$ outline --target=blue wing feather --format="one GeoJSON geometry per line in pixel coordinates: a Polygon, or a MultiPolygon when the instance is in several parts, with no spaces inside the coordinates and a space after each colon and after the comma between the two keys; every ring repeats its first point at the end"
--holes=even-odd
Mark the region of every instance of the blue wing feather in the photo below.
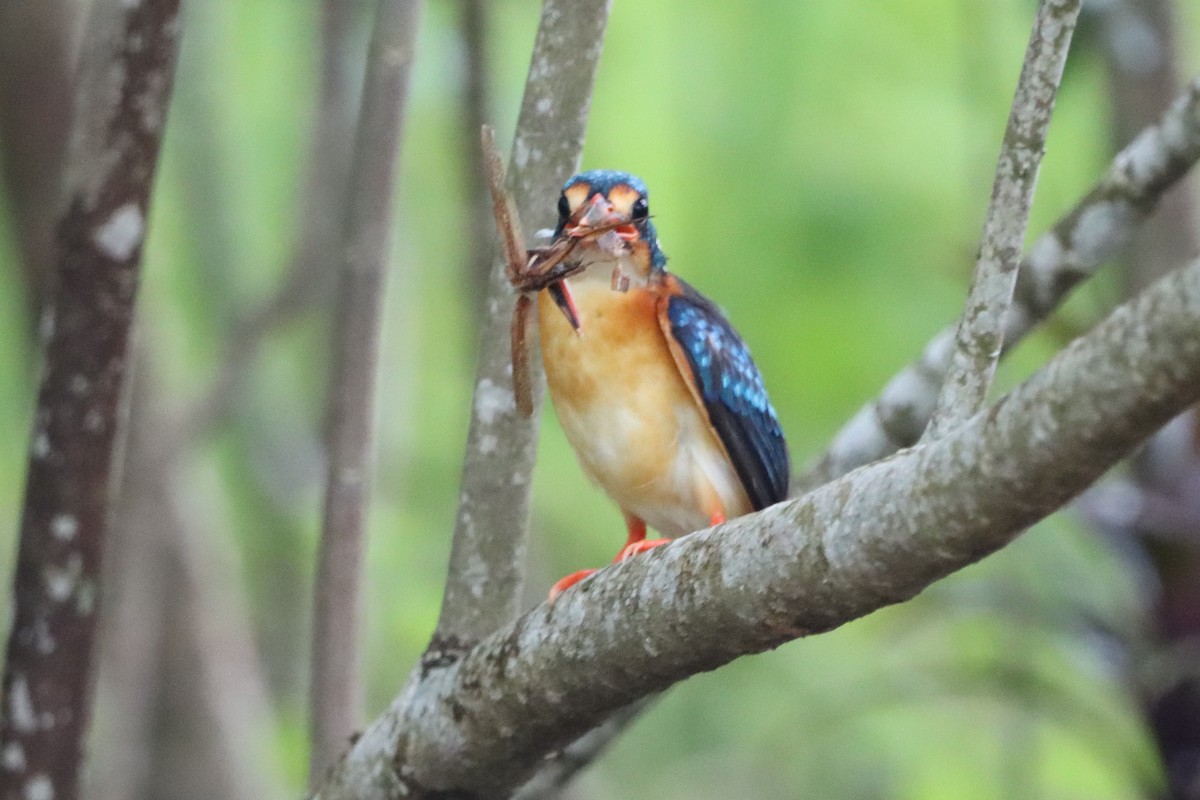
{"type": "Polygon", "coordinates": [[[789,460],[783,432],[767,395],[762,378],[744,342],[717,307],[676,276],[672,276],[683,292],[669,298],[667,312],[671,333],[685,355],[711,423],[726,449],[755,509],[760,509],[786,498],[789,480],[789,460]]]}

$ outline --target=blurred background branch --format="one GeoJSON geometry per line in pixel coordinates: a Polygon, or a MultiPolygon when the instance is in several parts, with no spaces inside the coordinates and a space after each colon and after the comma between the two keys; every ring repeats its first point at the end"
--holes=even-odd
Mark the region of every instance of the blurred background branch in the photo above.
{"type": "MultiPolygon", "coordinates": [[[[6,651],[0,719],[0,751],[10,755],[0,776],[0,794],[12,798],[30,796],[72,799],[78,797],[84,740],[92,714],[93,670],[102,557],[111,522],[109,500],[118,489],[117,449],[121,441],[133,319],[150,201],[172,88],[180,34],[178,0],[151,0],[136,6],[101,0],[90,11],[74,94],[70,145],[61,193],[53,275],[41,331],[43,361],[30,446],[13,593],[14,613],[6,651]]],[[[28,287],[47,279],[25,270],[28,287]]],[[[27,252],[37,254],[36,225],[27,252]]]]}
{"type": "MultiPolygon", "coordinates": [[[[1146,129],[1114,159],[1108,173],[1052,229],[1037,240],[1021,264],[1014,305],[1008,309],[1002,346],[1009,349],[1058,306],[1080,282],[1087,279],[1122,247],[1154,209],[1164,192],[1185,176],[1200,155],[1200,76],[1190,83],[1156,124],[1146,129]]],[[[794,491],[812,488],[839,475],[915,443],[931,416],[953,344],[954,329],[946,328],[927,344],[920,358],[890,380],[880,396],[862,409],[838,432],[828,450],[793,481],[794,491]]]]}
{"type": "MultiPolygon", "coordinates": [[[[285,259],[278,287],[227,321],[219,315],[214,333],[223,338],[215,370],[196,398],[181,402],[162,386],[163,341],[150,335],[139,350],[139,389],[133,394],[131,442],[126,452],[126,480],[117,511],[100,673],[98,729],[91,748],[95,755],[88,795],[99,800],[169,794],[176,798],[279,798],[288,791],[281,762],[268,745],[277,722],[274,698],[283,692],[280,670],[268,670],[259,655],[264,643],[305,629],[273,622],[267,638],[252,628],[252,602],[241,586],[248,574],[236,544],[212,533],[211,514],[197,513],[194,499],[181,498],[181,483],[188,486],[196,452],[215,431],[244,424],[246,379],[272,337],[288,324],[329,310],[334,285],[338,221],[343,218],[353,122],[364,52],[357,46],[360,13],[355,0],[325,0],[319,4],[319,71],[306,169],[296,209],[299,220],[291,255],[285,259]],[[217,636],[203,636],[205,622],[220,621],[217,636]]],[[[290,673],[304,648],[292,638],[288,653],[266,648],[290,673]]],[[[185,75],[200,42],[185,43],[185,75]]],[[[191,217],[195,237],[203,238],[204,217],[191,217]]],[[[216,207],[229,189],[217,186],[216,207]]],[[[230,254],[217,248],[208,252],[227,260],[230,254]]],[[[189,12],[204,21],[204,10],[193,7],[189,12]]],[[[196,116],[185,102],[182,115],[196,116]]]]}
{"type": "MultiPolygon", "coordinates": [[[[488,30],[490,4],[485,0],[459,0],[459,29],[464,55],[464,71],[461,102],[461,159],[465,167],[466,209],[463,219],[469,244],[463,281],[468,288],[468,320],[476,324],[485,311],[485,296],[489,283],[496,239],[491,217],[485,168],[479,143],[479,133],[483,126],[492,122],[491,103],[488,30]]],[[[478,339],[478,329],[467,333],[478,339]]]]}
{"type": "MultiPolygon", "coordinates": [[[[107,607],[89,787],[99,796],[229,797],[299,795],[307,775],[308,611],[324,466],[320,441],[337,242],[372,3],[362,0],[191,3],[150,234],[142,302],[136,425],[126,456],[124,507],[153,508],[127,543],[127,510],[115,522],[107,607]],[[176,453],[160,471],[133,451],[139,436],[176,453]],[[200,688],[224,667],[233,670],[219,699],[200,688]],[[226,624],[215,647],[187,619],[226,624]],[[246,739],[218,728],[239,707],[246,739]],[[181,579],[181,558],[200,585],[181,579]],[[114,732],[146,731],[141,743],[114,732]]],[[[818,454],[841,422],[960,308],[965,266],[975,250],[996,146],[1034,5],[1010,0],[947,12],[941,0],[906,0],[894,7],[831,3],[725,7],[668,1],[611,17],[597,77],[583,165],[631,170],[647,180],[670,266],[725,307],[754,349],[799,462],[818,454]]],[[[1188,731],[1166,712],[1190,707],[1179,686],[1192,639],[1160,633],[1168,623],[1185,632],[1190,593],[1192,426],[1185,417],[1147,451],[1158,477],[1144,484],[1139,462],[1088,497],[1087,517],[1117,536],[1097,538],[1079,516],[1057,515],[996,557],[932,587],[916,599],[835,632],[689,680],[661,698],[573,786],[548,790],[569,797],[762,798],[1009,797],[1085,793],[1092,798],[1163,797],[1165,768],[1188,763],[1189,737],[1154,734],[1147,720],[1162,716],[1165,731],[1188,731]]],[[[429,4],[419,38],[395,258],[412,269],[386,300],[378,468],[366,569],[363,652],[368,713],[383,708],[436,625],[473,388],[486,267],[472,257],[493,228],[471,186],[478,114],[511,131],[520,106],[540,9],[518,0],[479,3],[429,4]],[[468,100],[481,79],[488,101],[468,100]]],[[[65,109],[80,15],[75,4],[15,0],[0,7],[0,256],[0,533],[0,569],[11,571],[34,390],[27,220],[53,220],[60,191],[56,168],[31,153],[64,148],[65,129],[45,107],[65,109]]],[[[1111,114],[1139,100],[1156,120],[1176,94],[1165,74],[1195,75],[1200,20],[1189,4],[1169,4],[1170,52],[1138,21],[1160,4],[1092,0],[1061,90],[1031,226],[1046,231],[1106,170],[1111,114]],[[1138,84],[1110,106],[1106,36],[1119,35],[1138,84]]],[[[1195,202],[1189,189],[1158,173],[1112,173],[1100,192],[1134,177],[1134,193],[1112,203],[1096,193],[1036,248],[1046,266],[1049,243],[1069,245],[1056,269],[1022,277],[1024,302],[1046,314],[1080,273],[1098,273],[1004,359],[997,388],[1010,386],[1123,294],[1119,273],[1100,271],[1114,240],[1082,233],[1132,230],[1166,194],[1147,224],[1195,202]]],[[[622,520],[581,476],[551,414],[545,418],[533,477],[527,603],[538,601],[556,576],[607,557],[622,520]]],[[[577,770],[592,737],[546,765],[545,779],[577,770]]],[[[535,202],[528,233],[552,220],[555,186],[535,202]]],[[[894,404],[887,431],[904,433],[911,406],[894,404]]],[[[1123,146],[1145,116],[1113,136],[1123,146]]],[[[1191,256],[1185,237],[1171,251],[1191,256]]]]}
{"type": "Polygon", "coordinates": [[[421,7],[421,0],[379,0],[373,25],[348,192],[347,216],[339,250],[340,278],[333,334],[332,374],[327,395],[326,422],[327,475],[321,543],[318,556],[312,640],[310,785],[315,785],[362,724],[363,692],[361,682],[361,591],[367,515],[375,458],[377,383],[384,297],[393,231],[395,179],[421,7]]]}
{"type": "MultiPolygon", "coordinates": [[[[1200,798],[1200,673],[1195,668],[1195,650],[1200,641],[1200,418],[1194,408],[1160,431],[1130,463],[1130,469],[1097,486],[1081,501],[1081,510],[1101,531],[1120,540],[1130,559],[1130,569],[1144,572],[1157,590],[1147,628],[1122,641],[1129,651],[1129,682],[1142,707],[1163,761],[1168,784],[1163,796],[1175,800],[1200,798]]],[[[1153,109],[1183,83],[1180,32],[1181,9],[1169,0],[1111,0],[1097,4],[1092,20],[1099,52],[1104,56],[1111,107],[1112,135],[1117,144],[1127,140],[1154,115],[1153,109]]],[[[1194,180],[1189,178],[1164,195],[1157,211],[1131,239],[1122,252],[1120,262],[1123,292],[1130,295],[1170,269],[1169,263],[1200,251],[1200,222],[1193,190],[1194,180]]]]}
{"type": "Polygon", "coordinates": [[[206,798],[283,798],[285,782],[280,761],[265,748],[275,718],[250,621],[250,608],[243,586],[246,571],[228,541],[213,537],[196,522],[201,519],[180,480],[166,393],[148,345],[139,346],[131,403],[131,428],[125,454],[125,487],[115,508],[113,540],[106,568],[105,623],[100,654],[97,723],[90,749],[93,760],[86,795],[94,800],[169,796],[182,800],[206,798]]]}

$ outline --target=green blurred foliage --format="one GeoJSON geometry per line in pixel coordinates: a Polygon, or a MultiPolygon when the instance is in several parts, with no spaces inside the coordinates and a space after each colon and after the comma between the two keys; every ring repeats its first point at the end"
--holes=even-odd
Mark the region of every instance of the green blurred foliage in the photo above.
{"type": "MultiPolygon", "coordinates": [[[[596,88],[584,166],[630,170],[645,178],[670,266],[722,305],[753,348],[800,466],[816,454],[841,423],[959,311],[990,190],[991,174],[1032,16],[1032,2],[905,0],[883,4],[751,1],[721,4],[616,2],[596,88]]],[[[1004,552],[937,585],[908,604],[689,681],[671,692],[582,780],[582,796],[682,798],[1132,798],[1157,787],[1160,772],[1121,669],[1121,644],[1137,640],[1147,592],[1111,545],[1062,516],[1041,525],[1004,552]]],[[[181,407],[206,391],[233,318],[273,292],[294,246],[319,64],[316,8],[293,0],[208,0],[189,5],[182,60],[146,254],[141,327],[174,404],[181,407]]],[[[469,408],[474,345],[465,266],[468,219],[463,148],[474,145],[459,116],[464,63],[455,3],[433,0],[425,12],[404,145],[397,234],[382,365],[379,458],[368,563],[367,660],[371,712],[382,709],[426,644],[438,612],[469,408]]],[[[319,435],[328,320],[308,318],[273,332],[229,423],[190,459],[186,480],[207,531],[237,541],[279,717],[278,747],[298,784],[303,780],[307,612],[321,490],[319,435]]],[[[548,408],[535,482],[530,602],[561,574],[610,559],[624,536],[618,511],[583,478],[548,408]]],[[[1078,41],[1060,97],[1031,226],[1035,236],[1073,203],[1104,167],[1109,151],[1103,66],[1086,39],[1078,41]]],[[[35,371],[6,215],[0,215],[0,529],[6,568],[16,528],[35,371]]],[[[535,1],[490,2],[492,114],[502,139],[510,138],[538,15],[535,1]]],[[[1001,375],[1009,385],[1061,346],[1061,335],[1041,335],[1022,347],[1001,375]]],[[[1088,286],[1067,313],[1074,327],[1099,314],[1113,293],[1088,286]]],[[[551,222],[555,198],[547,197],[543,217],[524,221],[529,231],[551,222]]]]}

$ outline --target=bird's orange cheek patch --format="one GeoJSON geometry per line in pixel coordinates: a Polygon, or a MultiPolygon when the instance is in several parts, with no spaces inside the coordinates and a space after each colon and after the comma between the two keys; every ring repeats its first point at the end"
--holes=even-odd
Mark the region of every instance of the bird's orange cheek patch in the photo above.
{"type": "Polygon", "coordinates": [[[608,192],[608,198],[616,211],[626,218],[630,217],[634,203],[641,197],[640,193],[626,184],[617,184],[608,192]]]}
{"type": "Polygon", "coordinates": [[[573,212],[581,206],[588,197],[590,190],[590,185],[586,182],[576,184],[566,189],[564,193],[569,205],[571,212],[573,212]]]}

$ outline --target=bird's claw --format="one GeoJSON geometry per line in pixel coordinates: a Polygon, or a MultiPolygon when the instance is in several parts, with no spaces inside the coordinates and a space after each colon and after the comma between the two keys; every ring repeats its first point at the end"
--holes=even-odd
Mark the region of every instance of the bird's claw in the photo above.
{"type": "Polygon", "coordinates": [[[624,546],[614,559],[614,563],[620,562],[651,549],[668,543],[670,539],[662,538],[663,539],[644,540],[632,542],[624,546]]]}
{"type": "Polygon", "coordinates": [[[547,602],[553,604],[562,593],[572,586],[584,580],[589,577],[597,571],[596,569],[584,569],[570,574],[556,582],[551,588],[548,595],[547,602]]]}

